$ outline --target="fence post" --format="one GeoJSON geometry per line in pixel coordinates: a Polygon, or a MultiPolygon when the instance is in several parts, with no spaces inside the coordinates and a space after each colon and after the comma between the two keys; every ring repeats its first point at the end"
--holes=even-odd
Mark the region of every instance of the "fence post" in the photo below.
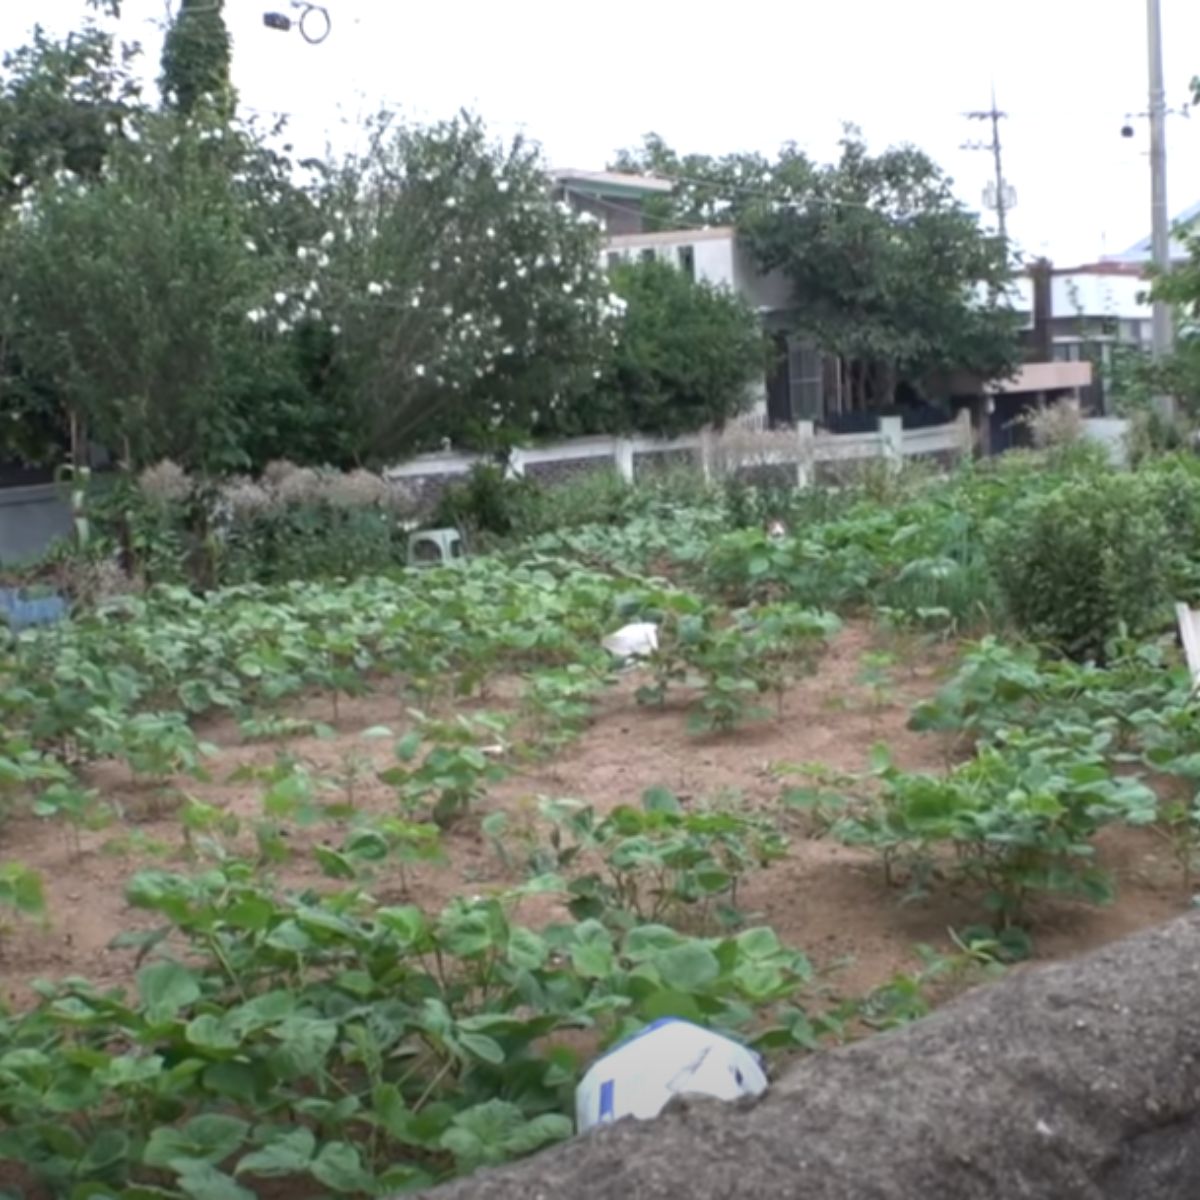
{"type": "Polygon", "coordinates": [[[706,484],[711,483],[713,471],[713,432],[710,426],[704,426],[699,433],[699,459],[702,476],[706,484]]]}
{"type": "Polygon", "coordinates": [[[634,442],[627,438],[616,438],[614,442],[614,461],[616,470],[622,479],[628,483],[634,483],[634,442]]]}
{"type": "Polygon", "coordinates": [[[525,451],[519,447],[513,447],[509,450],[506,474],[509,479],[519,479],[525,476],[525,451]]]}
{"type": "Polygon", "coordinates": [[[810,420],[802,420],[797,423],[798,456],[797,467],[797,486],[802,489],[812,486],[814,479],[815,449],[815,423],[810,420]]]}
{"type": "Polygon", "coordinates": [[[903,425],[902,418],[894,416],[879,418],[879,433],[881,440],[883,457],[893,469],[899,469],[903,464],[903,425]]]}
{"type": "Polygon", "coordinates": [[[974,447],[974,432],[970,407],[965,407],[956,415],[955,422],[958,427],[960,443],[959,450],[962,457],[969,457],[974,447]]]}

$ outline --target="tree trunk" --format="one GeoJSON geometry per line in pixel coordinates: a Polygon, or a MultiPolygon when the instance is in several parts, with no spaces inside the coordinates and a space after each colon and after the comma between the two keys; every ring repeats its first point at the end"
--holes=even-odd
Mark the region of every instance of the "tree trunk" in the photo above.
{"type": "Polygon", "coordinates": [[[1200,913],[1132,937],[1076,962],[1015,971],[998,984],[976,990],[912,1026],[807,1059],[790,1071],[754,1106],[679,1100],[657,1122],[624,1121],[526,1160],[427,1192],[437,1200],[668,1200],[777,1200],[1193,1200],[1200,1195],[1200,913]]]}

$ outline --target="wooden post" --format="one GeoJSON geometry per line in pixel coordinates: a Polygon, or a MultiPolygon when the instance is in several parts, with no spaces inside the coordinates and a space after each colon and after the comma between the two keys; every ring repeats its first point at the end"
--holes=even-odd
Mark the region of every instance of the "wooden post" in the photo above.
{"type": "Polygon", "coordinates": [[[714,434],[711,426],[706,426],[701,429],[699,436],[699,459],[701,471],[706,484],[712,483],[713,463],[713,442],[714,434]]]}
{"type": "Polygon", "coordinates": [[[883,456],[894,470],[899,470],[903,463],[903,427],[902,418],[893,416],[879,418],[879,432],[881,440],[883,456]]]}
{"type": "Polygon", "coordinates": [[[617,438],[614,442],[614,462],[617,472],[626,483],[634,483],[634,442],[627,438],[617,438]]]}
{"type": "Polygon", "coordinates": [[[797,486],[802,489],[812,486],[814,479],[815,451],[815,426],[812,420],[800,420],[796,427],[798,446],[797,477],[797,486]]]}
{"type": "Polygon", "coordinates": [[[971,453],[974,442],[972,415],[969,407],[965,407],[956,415],[955,422],[959,429],[960,455],[967,458],[971,453]]]}

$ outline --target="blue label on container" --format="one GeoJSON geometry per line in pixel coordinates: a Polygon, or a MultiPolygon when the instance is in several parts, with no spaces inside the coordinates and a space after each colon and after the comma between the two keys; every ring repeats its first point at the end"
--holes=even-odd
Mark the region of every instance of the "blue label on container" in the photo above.
{"type": "Polygon", "coordinates": [[[615,1112],[615,1081],[607,1080],[602,1083],[600,1090],[598,1119],[601,1121],[612,1120],[615,1112]]]}

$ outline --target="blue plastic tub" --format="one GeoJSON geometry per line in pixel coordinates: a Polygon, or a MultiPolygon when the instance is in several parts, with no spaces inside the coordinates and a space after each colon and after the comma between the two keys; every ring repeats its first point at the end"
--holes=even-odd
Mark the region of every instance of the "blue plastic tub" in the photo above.
{"type": "Polygon", "coordinates": [[[19,589],[0,588],[0,620],[15,630],[56,623],[66,618],[69,610],[66,600],[58,595],[32,599],[23,598],[19,589]]]}

